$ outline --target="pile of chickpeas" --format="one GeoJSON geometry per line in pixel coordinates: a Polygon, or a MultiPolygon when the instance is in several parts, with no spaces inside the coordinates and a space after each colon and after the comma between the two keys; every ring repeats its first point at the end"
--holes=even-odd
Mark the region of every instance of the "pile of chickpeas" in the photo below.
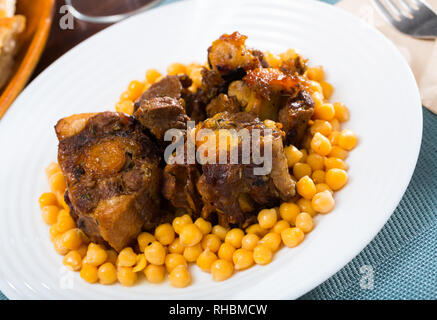
{"type": "MultiPolygon", "coordinates": [[[[275,253],[283,246],[291,248],[298,246],[314,227],[313,219],[318,213],[327,214],[335,208],[334,192],[343,188],[348,180],[346,159],[349,153],[357,144],[357,137],[350,129],[341,130],[341,123],[349,120],[349,109],[341,102],[329,103],[334,88],[326,81],[323,67],[313,67],[308,69],[305,75],[308,79],[309,89],[315,102],[315,112],[304,141],[302,150],[292,145],[284,147],[292,178],[296,181],[297,195],[293,201],[281,204],[279,207],[261,210],[258,214],[257,222],[244,230],[239,228],[228,229],[219,225],[213,225],[202,217],[194,220],[187,214],[177,217],[170,223],[162,224],[155,229],[154,233],[143,232],[137,236],[137,253],[132,246],[125,248],[118,253],[101,245],[90,242],[84,233],[78,228],[69,213],[69,208],[64,201],[65,181],[59,166],[52,162],[46,170],[51,192],[43,194],[39,200],[43,218],[50,227],[50,237],[57,252],[64,256],[63,265],[74,271],[80,271],[80,276],[89,283],[100,283],[106,285],[118,282],[125,286],[133,286],[142,274],[147,281],[155,284],[163,282],[168,277],[171,286],[181,288],[190,285],[191,279],[189,264],[194,263],[202,270],[211,274],[214,281],[222,281],[228,279],[235,273],[249,268],[255,265],[267,265],[272,261],[275,253]]],[[[152,84],[159,80],[162,76],[156,69],[148,70],[144,81],[132,81],[116,106],[116,111],[133,114],[133,103],[152,84]]],[[[170,66],[166,73],[174,75],[183,73],[189,75],[193,80],[192,90],[196,90],[201,80],[200,71],[202,66],[198,64],[183,65],[177,63],[170,66]]],[[[280,55],[265,53],[267,60],[272,67],[278,67],[281,60],[291,57],[297,53],[292,49],[280,55]]]]}

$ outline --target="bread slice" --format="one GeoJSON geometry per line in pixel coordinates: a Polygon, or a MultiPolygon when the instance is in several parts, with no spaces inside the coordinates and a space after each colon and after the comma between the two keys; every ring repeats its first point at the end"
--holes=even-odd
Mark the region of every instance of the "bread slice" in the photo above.
{"type": "Polygon", "coordinates": [[[14,16],[15,12],[16,0],[0,0],[0,18],[10,17],[14,16]]]}
{"type": "Polygon", "coordinates": [[[18,35],[24,31],[26,21],[25,17],[20,15],[16,15],[16,16],[4,18],[0,18],[0,90],[5,85],[11,74],[13,68],[14,62],[14,56],[18,50],[17,39],[18,35]]]}

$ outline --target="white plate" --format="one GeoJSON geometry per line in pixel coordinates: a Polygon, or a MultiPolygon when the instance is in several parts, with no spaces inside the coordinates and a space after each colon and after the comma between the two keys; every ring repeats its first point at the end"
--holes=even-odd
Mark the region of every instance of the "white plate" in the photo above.
{"type": "Polygon", "coordinates": [[[195,2],[185,1],[146,12],[107,29],[81,44],[57,61],[27,87],[0,123],[0,249],[0,289],[11,299],[65,299],[91,298],[143,299],[296,298],[320,284],[344,266],[370,242],[391,215],[402,196],[412,175],[419,151],[422,131],[422,114],[419,93],[411,71],[400,54],[387,39],[358,19],[334,7],[315,1],[224,0],[195,2]],[[145,70],[154,66],[163,70],[172,62],[205,61],[207,46],[221,34],[236,30],[249,36],[248,45],[279,52],[291,47],[298,48],[315,65],[324,65],[328,78],[336,87],[334,99],[343,101],[351,110],[351,121],[346,124],[359,134],[360,143],[347,160],[350,167],[350,180],[346,188],[336,195],[337,207],[331,214],[316,218],[316,229],[295,249],[282,249],[269,266],[258,266],[237,274],[227,281],[220,283],[213,282],[208,275],[193,267],[194,285],[184,289],[172,289],[168,284],[154,285],[143,282],[132,288],[86,284],[76,273],[66,271],[62,266],[62,258],[55,252],[49,239],[48,227],[43,223],[37,202],[39,195],[48,189],[44,173],[45,166],[56,159],[57,143],[53,127],[59,118],[81,112],[113,110],[118,97],[131,79],[143,79],[145,70]]]}

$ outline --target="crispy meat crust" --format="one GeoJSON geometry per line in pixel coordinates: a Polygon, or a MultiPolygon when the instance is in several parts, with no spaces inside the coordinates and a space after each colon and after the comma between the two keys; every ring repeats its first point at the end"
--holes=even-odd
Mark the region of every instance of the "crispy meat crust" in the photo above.
{"type": "Polygon", "coordinates": [[[227,75],[234,72],[239,69],[248,70],[261,66],[260,59],[250,50],[246,49],[245,42],[248,37],[235,32],[230,35],[226,34],[222,35],[219,39],[213,42],[211,47],[208,50],[208,61],[213,70],[219,71],[221,75],[227,75]]]}
{"type": "MultiPolygon", "coordinates": [[[[241,141],[237,145],[240,159],[239,164],[231,164],[228,153],[228,164],[202,164],[202,175],[197,184],[198,190],[202,197],[204,204],[202,215],[207,219],[212,212],[216,213],[220,224],[225,225],[233,224],[241,226],[245,226],[251,221],[260,208],[278,204],[279,200],[288,201],[295,195],[295,184],[288,171],[287,161],[284,153],[282,139],[283,133],[277,128],[273,130],[272,143],[272,170],[270,174],[264,175],[254,175],[254,169],[261,166],[254,163],[252,158],[249,164],[242,164],[241,141]],[[246,210],[241,203],[242,197],[256,204],[251,210],[246,210]]],[[[221,129],[247,129],[250,133],[254,129],[264,130],[268,128],[254,115],[246,112],[230,114],[226,112],[215,115],[203,123],[199,129],[210,129],[215,131],[221,129]]],[[[261,138],[261,147],[265,141],[261,138]]]]}
{"type": "Polygon", "coordinates": [[[67,193],[66,197],[71,208],[71,214],[76,220],[79,227],[94,241],[108,244],[116,250],[120,250],[134,240],[145,223],[151,224],[158,218],[160,201],[160,183],[161,171],[158,166],[160,159],[159,153],[153,142],[138,121],[121,113],[104,112],[93,115],[86,114],[60,120],[55,128],[59,139],[58,160],[67,183],[67,193]],[[70,129],[75,126],[75,130],[70,129]]]}

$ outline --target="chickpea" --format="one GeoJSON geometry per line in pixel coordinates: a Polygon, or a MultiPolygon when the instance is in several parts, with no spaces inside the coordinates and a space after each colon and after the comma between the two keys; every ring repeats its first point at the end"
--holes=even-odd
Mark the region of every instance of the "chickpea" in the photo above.
{"type": "Polygon", "coordinates": [[[63,264],[71,270],[74,271],[78,271],[81,269],[82,265],[82,258],[78,251],[74,250],[72,250],[65,255],[63,260],[63,264]]]}
{"type": "Polygon", "coordinates": [[[214,261],[211,266],[211,273],[214,281],[223,281],[231,277],[234,271],[234,268],[232,263],[226,260],[222,260],[221,259],[214,261]]]}
{"type": "Polygon", "coordinates": [[[284,151],[287,159],[288,167],[292,167],[302,159],[303,155],[301,151],[294,146],[292,145],[291,145],[284,148],[284,151]]]}
{"type": "Polygon", "coordinates": [[[311,200],[310,200],[302,198],[297,201],[297,205],[299,206],[301,212],[306,212],[313,216],[317,213],[312,206],[312,204],[311,200]]]}
{"type": "Polygon", "coordinates": [[[88,247],[88,250],[86,255],[84,259],[84,263],[97,267],[104,263],[105,262],[107,258],[107,254],[106,250],[102,248],[103,247],[97,244],[91,243],[90,243],[88,247]]]}
{"type": "Polygon", "coordinates": [[[305,176],[311,176],[312,172],[312,170],[310,164],[298,162],[300,163],[296,163],[293,168],[293,174],[295,178],[299,180],[300,179],[305,176]]]}
{"type": "Polygon", "coordinates": [[[189,262],[195,262],[200,255],[203,251],[201,244],[197,244],[197,245],[189,247],[186,247],[183,252],[183,255],[185,259],[189,262]]]}
{"type": "Polygon", "coordinates": [[[164,266],[160,265],[156,265],[150,264],[145,268],[144,273],[148,281],[155,284],[160,283],[164,281],[165,275],[165,270],[164,266]]]}
{"type": "Polygon", "coordinates": [[[181,243],[180,240],[180,238],[176,238],[168,247],[168,249],[170,253],[174,253],[183,254],[185,248],[184,247],[181,243]]]}
{"type": "Polygon", "coordinates": [[[186,66],[180,63],[172,63],[167,69],[167,74],[170,75],[175,75],[182,74],[186,73],[186,66]]]}
{"type": "Polygon", "coordinates": [[[84,244],[83,244],[76,250],[74,251],[76,251],[80,254],[81,258],[84,258],[86,255],[88,249],[88,245],[84,244]]]}
{"type": "Polygon", "coordinates": [[[216,253],[219,249],[221,244],[221,241],[217,235],[211,234],[206,234],[201,243],[204,250],[207,249],[208,249],[212,252],[216,253]]]}
{"type": "Polygon", "coordinates": [[[98,272],[97,267],[92,265],[86,264],[84,264],[81,269],[80,274],[81,278],[88,282],[89,283],[96,283],[98,280],[98,272]]]}
{"type": "Polygon", "coordinates": [[[57,221],[59,209],[57,206],[53,205],[47,205],[49,206],[44,206],[42,209],[42,215],[44,222],[48,225],[52,225],[56,223],[57,221]]]}
{"type": "Polygon", "coordinates": [[[66,184],[62,172],[55,172],[49,179],[49,184],[50,190],[54,193],[59,192],[63,194],[64,193],[66,188],[66,184]]]}
{"type": "Polygon", "coordinates": [[[305,149],[300,149],[301,154],[302,152],[302,157],[300,161],[298,162],[302,163],[306,163],[307,158],[308,154],[308,151],[305,149]]]}
{"type": "Polygon", "coordinates": [[[333,198],[332,194],[327,189],[326,191],[320,192],[316,194],[312,200],[312,205],[314,209],[318,212],[326,214],[333,210],[335,206],[335,201],[333,198]]]}
{"type": "Polygon", "coordinates": [[[268,233],[268,229],[266,229],[262,228],[259,224],[253,224],[246,229],[246,233],[249,234],[255,234],[260,237],[261,237],[268,233]]]}
{"type": "Polygon", "coordinates": [[[178,288],[183,288],[188,286],[191,282],[191,277],[186,266],[182,265],[180,265],[173,269],[169,275],[169,279],[172,286],[178,288]]]}
{"type": "Polygon", "coordinates": [[[331,152],[332,148],[330,141],[324,136],[318,132],[314,135],[314,136],[311,142],[311,147],[313,151],[322,156],[326,156],[327,155],[331,152]]]}
{"type": "Polygon", "coordinates": [[[308,155],[307,160],[307,164],[309,164],[312,169],[312,171],[321,170],[323,170],[324,169],[325,159],[324,157],[316,153],[311,153],[313,154],[308,155]]]}
{"type": "Polygon", "coordinates": [[[182,230],[183,226],[193,223],[191,217],[188,215],[186,214],[180,217],[176,217],[173,221],[172,225],[174,229],[174,231],[178,234],[180,234],[182,230]]]}
{"type": "Polygon", "coordinates": [[[273,252],[266,245],[262,244],[255,246],[253,253],[253,258],[255,262],[256,263],[260,265],[265,265],[271,262],[273,258],[273,252]]]}
{"type": "Polygon", "coordinates": [[[321,81],[320,84],[322,88],[324,97],[327,99],[330,99],[334,91],[334,87],[329,83],[325,81],[321,81]]]}
{"type": "Polygon", "coordinates": [[[234,228],[229,231],[228,232],[225,238],[225,242],[229,243],[235,248],[240,248],[242,243],[242,239],[244,236],[244,231],[238,228],[234,228]]]}
{"type": "Polygon", "coordinates": [[[155,229],[155,236],[156,240],[160,242],[163,245],[168,245],[172,243],[174,241],[175,237],[175,232],[171,224],[167,223],[159,226],[155,229]]]}
{"type": "Polygon", "coordinates": [[[143,270],[144,270],[147,265],[147,260],[144,254],[138,254],[137,256],[136,263],[133,267],[133,271],[135,272],[139,272],[143,270]]]}
{"type": "Polygon", "coordinates": [[[218,236],[220,240],[224,241],[227,233],[228,231],[227,229],[219,225],[213,226],[212,233],[218,236]]]}
{"type": "Polygon", "coordinates": [[[290,229],[286,229],[281,232],[281,237],[283,242],[286,246],[291,248],[295,247],[301,243],[303,241],[304,237],[304,233],[301,229],[297,228],[288,228],[290,229]]]}
{"type": "Polygon", "coordinates": [[[258,244],[259,238],[256,234],[248,234],[244,236],[242,240],[242,248],[246,249],[247,250],[253,250],[256,246],[258,244]]]}
{"type": "Polygon", "coordinates": [[[115,107],[115,109],[117,112],[124,113],[130,115],[132,115],[134,111],[134,102],[131,100],[124,100],[119,102],[118,102],[115,107]]]}
{"type": "Polygon", "coordinates": [[[329,103],[323,103],[320,105],[316,104],[314,110],[314,114],[316,119],[319,119],[329,121],[335,118],[335,109],[333,105],[329,103]]]}
{"type": "Polygon", "coordinates": [[[142,232],[139,236],[138,234],[137,240],[139,247],[140,251],[143,252],[144,252],[145,248],[150,245],[150,244],[156,240],[154,236],[151,234],[147,232],[142,232]]]}
{"type": "Polygon", "coordinates": [[[339,120],[335,118],[331,120],[330,123],[333,129],[333,131],[340,131],[341,129],[341,125],[339,120]]]}
{"type": "Polygon", "coordinates": [[[197,259],[196,263],[202,270],[206,272],[210,272],[212,263],[217,260],[217,257],[214,253],[207,250],[206,250],[202,252],[197,259]]]}
{"type": "Polygon", "coordinates": [[[274,225],[277,221],[277,213],[275,209],[264,209],[259,212],[258,217],[258,222],[261,227],[265,229],[268,229],[274,226],[274,225]]]}
{"type": "Polygon", "coordinates": [[[347,174],[345,170],[333,168],[328,170],[325,177],[326,183],[331,189],[335,191],[339,190],[344,187],[344,186],[347,182],[348,178],[347,174]]]}
{"type": "Polygon", "coordinates": [[[98,277],[100,281],[101,284],[108,285],[115,283],[117,280],[117,271],[115,267],[112,263],[108,262],[101,265],[98,269],[98,277]]]}
{"type": "Polygon", "coordinates": [[[330,122],[325,120],[315,120],[313,124],[311,125],[310,130],[311,134],[313,135],[317,132],[318,132],[325,136],[329,136],[332,132],[333,130],[332,126],[330,122]]]}
{"type": "Polygon", "coordinates": [[[175,268],[180,265],[182,265],[186,267],[188,266],[187,262],[183,256],[179,254],[168,254],[165,259],[165,265],[168,272],[171,273],[171,271],[175,268]]]}
{"type": "MultiPolygon", "coordinates": [[[[331,145],[332,146],[336,146],[338,145],[339,135],[340,137],[340,132],[338,131],[334,131],[329,135],[327,136],[329,141],[330,141],[331,145]]],[[[332,153],[332,148],[331,151],[332,153]]]]}
{"type": "Polygon", "coordinates": [[[199,243],[202,239],[203,235],[200,229],[194,224],[188,224],[183,226],[180,235],[180,240],[183,246],[193,246],[199,243]]]}
{"type": "Polygon", "coordinates": [[[62,240],[63,244],[64,247],[70,250],[74,250],[79,248],[81,246],[82,242],[82,237],[81,235],[82,231],[76,228],[75,228],[65,232],[62,236],[62,240]]]}
{"type": "Polygon", "coordinates": [[[350,118],[350,114],[348,109],[343,103],[337,102],[332,106],[334,106],[336,119],[337,119],[341,122],[345,122],[349,120],[350,118]]]}
{"type": "Polygon", "coordinates": [[[154,69],[150,69],[146,71],[146,79],[148,83],[153,84],[157,81],[157,79],[161,77],[162,76],[160,72],[158,70],[154,69]]]}
{"type": "Polygon", "coordinates": [[[46,177],[49,179],[52,175],[58,172],[61,172],[61,170],[60,166],[56,163],[52,162],[45,168],[46,177]]]}
{"type": "Polygon", "coordinates": [[[195,222],[194,224],[199,228],[202,233],[203,234],[205,235],[210,233],[212,229],[212,226],[210,222],[202,218],[198,218],[195,222]]]}
{"type": "Polygon", "coordinates": [[[129,83],[129,84],[127,92],[128,92],[130,100],[137,100],[143,92],[144,84],[141,82],[137,80],[134,80],[129,83]]]}
{"type": "Polygon", "coordinates": [[[63,235],[64,234],[59,234],[55,236],[54,237],[53,242],[55,250],[55,251],[61,255],[66,255],[69,251],[69,249],[64,246],[63,235]]]}
{"type": "MultiPolygon", "coordinates": [[[[218,257],[221,259],[225,260],[232,261],[233,257],[233,255],[236,250],[231,244],[225,242],[221,244],[221,245],[218,252],[218,257]]],[[[244,245],[244,237],[243,239],[243,247],[244,245]]]]}
{"type": "Polygon", "coordinates": [[[133,250],[131,247],[127,247],[120,251],[120,252],[118,256],[117,265],[119,267],[131,267],[135,265],[137,261],[137,255],[133,250]]]}
{"type": "Polygon", "coordinates": [[[321,170],[315,170],[312,175],[312,179],[316,185],[325,182],[325,171],[321,170]]]}
{"type": "Polygon", "coordinates": [[[137,273],[134,272],[132,267],[119,267],[117,271],[117,278],[121,285],[126,286],[132,286],[136,283],[137,279],[138,278],[137,273]]]}
{"type": "Polygon", "coordinates": [[[296,185],[297,190],[298,194],[302,196],[303,198],[308,199],[310,200],[316,193],[316,189],[315,185],[313,181],[310,177],[306,176],[305,176],[299,180],[296,185]]]}
{"type": "MultiPolygon", "coordinates": [[[[281,236],[277,233],[271,232],[267,234],[258,242],[268,247],[272,252],[276,252],[279,248],[281,244],[281,236]]],[[[298,219],[302,213],[297,216],[298,219]]],[[[299,220],[296,220],[296,224],[297,222],[299,220]]]]}
{"type": "Polygon", "coordinates": [[[252,251],[250,251],[246,249],[240,248],[242,249],[237,249],[233,254],[233,261],[235,268],[235,270],[242,270],[246,269],[250,267],[254,264],[253,255],[252,251]]]}
{"type": "Polygon", "coordinates": [[[316,66],[318,67],[314,67],[308,68],[308,70],[306,72],[306,76],[311,80],[319,82],[323,81],[325,77],[325,73],[323,67],[321,66],[316,66]]]}
{"type": "Polygon", "coordinates": [[[289,203],[283,202],[285,203],[282,203],[279,209],[280,214],[281,218],[288,222],[292,225],[296,224],[295,223],[296,216],[300,213],[300,209],[298,205],[294,203],[289,203]]]}
{"type": "Polygon", "coordinates": [[[65,210],[60,210],[58,214],[58,218],[56,224],[54,224],[55,228],[57,229],[58,233],[63,233],[67,231],[76,227],[76,225],[69,212],[65,210]]]}
{"type": "Polygon", "coordinates": [[[166,251],[162,244],[158,241],[154,241],[149,246],[145,248],[144,254],[148,262],[152,264],[159,265],[163,265],[165,261],[166,251]]]}
{"type": "Polygon", "coordinates": [[[283,231],[282,230],[286,229],[290,227],[290,223],[288,221],[284,220],[279,220],[271,230],[271,231],[279,234],[283,231]]]}
{"type": "Polygon", "coordinates": [[[331,157],[329,157],[325,159],[325,164],[326,170],[332,169],[334,168],[338,169],[347,170],[347,166],[343,160],[339,158],[331,157]]]}
{"type": "Polygon", "coordinates": [[[356,134],[352,131],[347,129],[342,131],[339,137],[338,144],[340,147],[348,151],[349,151],[355,148],[358,140],[356,134]]]}
{"type": "Polygon", "coordinates": [[[331,151],[328,156],[331,157],[339,158],[343,160],[344,162],[348,156],[349,152],[337,146],[333,146],[331,151]]]}
{"type": "Polygon", "coordinates": [[[332,194],[334,193],[326,183],[318,183],[320,184],[316,184],[316,194],[324,191],[328,191],[332,194]]]}
{"type": "Polygon", "coordinates": [[[296,221],[296,227],[300,229],[305,233],[308,233],[313,229],[314,225],[313,219],[311,215],[305,212],[302,212],[297,216],[296,221]]]}

